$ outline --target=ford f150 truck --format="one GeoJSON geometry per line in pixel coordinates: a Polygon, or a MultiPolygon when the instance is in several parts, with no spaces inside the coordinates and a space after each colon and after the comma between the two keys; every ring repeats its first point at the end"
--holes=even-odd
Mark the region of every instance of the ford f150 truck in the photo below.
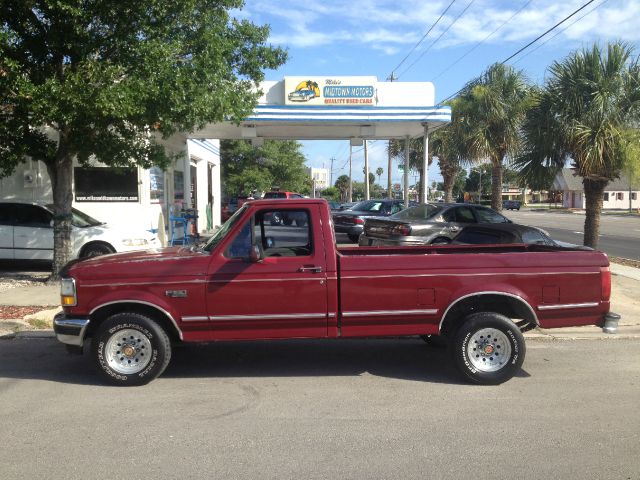
{"type": "Polygon", "coordinates": [[[526,353],[522,332],[537,326],[548,328],[593,324],[615,329],[615,314],[609,314],[611,279],[608,259],[603,253],[538,245],[430,246],[337,248],[328,204],[323,200],[287,200],[263,200],[248,202],[233,215],[202,248],[179,247],[109,255],[69,263],[62,272],[61,299],[64,311],[53,320],[57,339],[79,352],[86,345],[105,379],[119,385],[142,385],[161,375],[170,361],[172,346],[179,343],[256,339],[369,337],[378,336],[439,336],[448,343],[456,366],[469,381],[484,384],[498,384],[511,378],[521,367],[526,353]],[[306,217],[300,225],[272,225],[268,219],[279,213],[306,217]]]}

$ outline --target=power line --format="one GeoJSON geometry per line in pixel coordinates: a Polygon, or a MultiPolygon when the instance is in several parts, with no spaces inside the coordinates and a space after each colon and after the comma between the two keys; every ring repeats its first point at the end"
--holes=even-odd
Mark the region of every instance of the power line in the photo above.
{"type": "Polygon", "coordinates": [[[447,67],[439,73],[436,77],[431,80],[433,82],[439,78],[457,64],[468,55],[472,52],[479,46],[493,36],[494,34],[508,23],[531,3],[534,0],[528,0],[524,5],[488,35],[485,38],[478,42],[470,49],[447,67]]]}
{"type": "Polygon", "coordinates": [[[467,5],[462,11],[442,33],[422,52],[414,62],[401,73],[396,77],[398,78],[403,75],[409,70],[430,50],[449,30],[462,16],[470,7],[476,0],[471,0],[467,5]]]}
{"type": "Polygon", "coordinates": [[[445,10],[441,13],[437,20],[431,26],[428,30],[423,36],[402,60],[392,71],[390,76],[392,82],[396,77],[394,77],[394,73],[407,59],[415,50],[427,37],[430,33],[440,21],[450,8],[456,0],[452,0],[445,10]]]}
{"type": "Polygon", "coordinates": [[[535,43],[543,37],[562,24],[579,12],[595,1],[596,0],[590,0],[579,8],[569,15],[532,41],[504,60],[500,63],[504,64],[535,43]]]}
{"type": "Polygon", "coordinates": [[[576,23],[600,7],[610,0],[604,0],[593,8],[576,19],[564,28],[551,37],[546,40],[533,49],[522,56],[514,62],[514,66],[516,64],[528,56],[533,53],[546,44],[568,29],[576,23]]]}
{"type": "MultiPolygon", "coordinates": [[[[549,33],[565,22],[572,17],[577,13],[582,10],[595,1],[596,0],[591,0],[584,4],[562,20],[537,37],[526,45],[510,56],[497,64],[503,64],[516,56],[523,51],[528,48],[549,33]]],[[[465,87],[463,87],[458,90],[444,99],[440,101],[437,105],[442,105],[443,103],[459,94],[465,87]]]]}

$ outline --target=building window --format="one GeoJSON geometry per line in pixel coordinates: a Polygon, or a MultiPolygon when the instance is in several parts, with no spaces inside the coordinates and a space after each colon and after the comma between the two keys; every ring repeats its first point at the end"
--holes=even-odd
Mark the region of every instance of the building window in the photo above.
{"type": "Polygon", "coordinates": [[[164,203],[164,184],[165,174],[163,170],[158,167],[153,167],[149,170],[150,180],[150,195],[151,203],[160,204],[164,203]]]}
{"type": "Polygon", "coordinates": [[[609,200],[609,194],[610,193],[606,192],[604,194],[603,200],[606,202],[610,201],[609,200]]]}
{"type": "Polygon", "coordinates": [[[631,199],[633,200],[637,200],[637,192],[632,192],[631,195],[631,199]]]}
{"type": "Polygon", "coordinates": [[[624,192],[619,192],[615,195],[617,195],[617,200],[624,200],[624,192]]]}
{"type": "Polygon", "coordinates": [[[79,202],[139,202],[138,181],[138,172],[137,168],[82,167],[81,167],[74,167],[75,200],[79,202]]]}

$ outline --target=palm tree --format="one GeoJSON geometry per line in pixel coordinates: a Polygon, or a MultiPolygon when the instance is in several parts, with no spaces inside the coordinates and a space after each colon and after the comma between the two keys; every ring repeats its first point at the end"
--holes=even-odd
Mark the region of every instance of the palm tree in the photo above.
{"type": "Polygon", "coordinates": [[[604,189],[610,180],[618,177],[623,167],[628,161],[629,150],[627,146],[629,128],[637,121],[640,110],[640,68],[636,59],[632,59],[633,50],[630,46],[618,42],[607,45],[606,52],[597,45],[588,50],[574,52],[561,62],[554,62],[549,69],[549,75],[544,87],[535,92],[533,106],[528,114],[523,126],[525,137],[523,152],[516,162],[523,177],[537,179],[545,176],[549,178],[570,159],[576,174],[582,177],[585,195],[586,213],[584,229],[584,246],[597,247],[604,189]]]}
{"type": "MultiPolygon", "coordinates": [[[[423,167],[423,162],[424,142],[423,137],[418,137],[410,140],[409,169],[419,173],[419,180],[418,182],[421,186],[424,176],[423,167]]],[[[392,157],[400,157],[401,162],[404,166],[405,146],[405,140],[391,139],[388,148],[392,157]]],[[[429,158],[428,164],[431,165],[433,159],[429,158]]],[[[421,203],[425,201],[424,199],[420,198],[421,203]]],[[[422,189],[420,189],[420,194],[422,197],[422,189]]]]}
{"type": "Polygon", "coordinates": [[[508,157],[512,158],[519,150],[521,140],[520,129],[530,102],[530,87],[523,73],[503,64],[495,64],[490,67],[478,78],[468,83],[463,89],[456,101],[456,106],[466,141],[467,158],[478,161],[489,159],[492,165],[492,209],[502,210],[502,178],[504,162],[508,157]]]}
{"type": "Polygon", "coordinates": [[[464,129],[461,123],[462,118],[457,111],[457,106],[458,100],[456,99],[448,103],[452,108],[453,115],[452,122],[447,126],[435,131],[430,137],[430,150],[438,159],[441,174],[443,178],[443,183],[445,195],[445,202],[453,202],[453,188],[457,177],[461,169],[461,163],[470,163],[465,160],[466,148],[467,144],[464,138],[464,129]]]}
{"type": "Polygon", "coordinates": [[[380,183],[380,181],[381,177],[384,172],[384,169],[382,167],[378,167],[375,173],[378,178],[378,183],[380,183]]]}
{"type": "Polygon", "coordinates": [[[339,190],[340,194],[340,198],[343,202],[347,200],[350,182],[349,176],[345,175],[341,175],[336,181],[334,186],[339,190]]]}

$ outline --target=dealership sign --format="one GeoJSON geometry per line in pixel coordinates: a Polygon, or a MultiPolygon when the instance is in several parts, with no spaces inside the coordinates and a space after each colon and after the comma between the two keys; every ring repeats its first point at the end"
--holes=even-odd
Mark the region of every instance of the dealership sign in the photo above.
{"type": "Polygon", "coordinates": [[[338,106],[372,106],[377,104],[376,86],[377,77],[285,77],[285,105],[294,105],[305,106],[309,105],[338,106]]]}

